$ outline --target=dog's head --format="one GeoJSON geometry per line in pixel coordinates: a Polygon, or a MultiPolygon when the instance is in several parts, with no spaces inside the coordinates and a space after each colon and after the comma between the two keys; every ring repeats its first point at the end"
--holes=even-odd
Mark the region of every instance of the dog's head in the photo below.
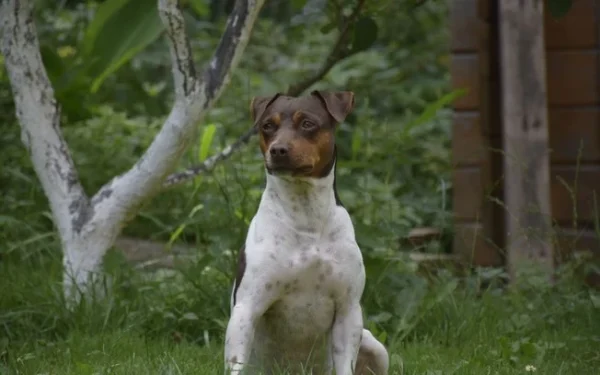
{"type": "Polygon", "coordinates": [[[324,177],[329,171],[333,162],[334,154],[336,126],[354,109],[354,93],[347,91],[333,92],[313,91],[309,96],[293,97],[278,94],[268,97],[253,97],[250,107],[254,125],[258,131],[260,139],[260,148],[264,158],[265,166],[269,173],[279,175],[288,175],[300,177],[324,177]]]}

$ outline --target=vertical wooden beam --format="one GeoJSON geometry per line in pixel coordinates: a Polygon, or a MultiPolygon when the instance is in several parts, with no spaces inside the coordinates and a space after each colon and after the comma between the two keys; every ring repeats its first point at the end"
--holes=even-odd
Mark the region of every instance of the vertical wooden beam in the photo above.
{"type": "Polygon", "coordinates": [[[544,34],[544,0],[502,0],[497,2],[499,9],[501,100],[502,129],[504,148],[504,200],[506,212],[506,240],[508,269],[513,281],[526,269],[524,265],[538,265],[545,274],[551,273],[553,266],[551,238],[551,216],[548,143],[548,127],[546,74],[544,34]]]}

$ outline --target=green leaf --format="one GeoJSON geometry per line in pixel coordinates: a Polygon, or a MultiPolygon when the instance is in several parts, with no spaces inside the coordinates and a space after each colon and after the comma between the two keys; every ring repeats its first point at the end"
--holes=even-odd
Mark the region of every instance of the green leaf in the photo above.
{"type": "Polygon", "coordinates": [[[326,24],[320,28],[320,32],[324,34],[327,34],[336,28],[336,23],[332,21],[326,24]]]}
{"type": "Polygon", "coordinates": [[[107,77],[118,69],[151,43],[156,40],[163,30],[162,24],[157,9],[155,0],[108,0],[100,5],[94,18],[86,30],[82,43],[83,54],[86,60],[88,73],[96,77],[92,83],[91,91],[96,92],[107,77]]]}
{"type": "Polygon", "coordinates": [[[568,12],[572,6],[572,0],[548,0],[548,8],[550,12],[553,17],[558,18],[565,16],[568,12]]]}
{"type": "Polygon", "coordinates": [[[302,10],[306,4],[307,2],[307,0],[292,0],[291,3],[294,10],[302,10]]]}
{"type": "Polygon", "coordinates": [[[196,213],[204,208],[204,206],[203,204],[199,204],[194,207],[193,208],[188,215],[188,218],[192,218],[196,213]]]}
{"type": "Polygon", "coordinates": [[[194,313],[192,312],[188,312],[182,315],[181,320],[195,321],[199,320],[198,316],[194,313]]]}
{"type": "Polygon", "coordinates": [[[210,150],[216,129],[216,124],[209,124],[204,127],[199,150],[198,157],[199,162],[203,162],[207,157],[210,150]]]}
{"type": "Polygon", "coordinates": [[[428,105],[422,113],[416,118],[411,121],[403,127],[407,131],[415,126],[420,125],[429,121],[435,116],[438,111],[458,98],[466,93],[466,89],[458,89],[446,94],[436,101],[428,105]]]}
{"type": "Polygon", "coordinates": [[[377,39],[378,31],[378,27],[376,23],[372,18],[368,17],[360,17],[354,26],[354,33],[352,46],[352,50],[354,53],[362,51],[367,49],[372,46],[377,39]]]}
{"type": "Polygon", "coordinates": [[[196,14],[197,15],[201,17],[207,17],[210,11],[209,6],[207,1],[203,0],[189,0],[189,4],[196,14]]]}
{"type": "Polygon", "coordinates": [[[40,52],[44,66],[52,83],[55,84],[58,79],[64,72],[64,66],[62,60],[58,54],[55,49],[47,45],[43,44],[40,48],[40,52]]]}
{"type": "Polygon", "coordinates": [[[186,223],[181,223],[176,229],[170,236],[169,240],[167,244],[166,248],[170,251],[173,244],[179,237],[187,226],[186,223]]]}

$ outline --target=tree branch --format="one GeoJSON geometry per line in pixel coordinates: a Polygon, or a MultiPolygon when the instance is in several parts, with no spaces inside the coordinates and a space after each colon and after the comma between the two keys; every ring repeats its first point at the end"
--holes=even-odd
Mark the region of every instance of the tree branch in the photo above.
{"type": "Polygon", "coordinates": [[[206,67],[200,80],[195,76],[192,55],[184,26],[183,17],[177,0],[158,0],[160,14],[169,37],[176,91],[176,100],[172,110],[162,128],[140,160],[126,173],[117,177],[103,187],[92,199],[95,212],[94,220],[121,227],[138,206],[159,190],[164,179],[174,168],[177,162],[192,138],[195,126],[201,119],[203,114],[219,96],[222,90],[229,80],[231,71],[236,67],[248,42],[250,34],[264,0],[237,0],[234,8],[228,19],[227,24],[219,45],[210,62],[206,67]]]}
{"type": "Polygon", "coordinates": [[[41,58],[38,38],[33,16],[33,8],[29,0],[3,0],[0,6],[0,25],[2,33],[2,49],[15,103],[17,118],[22,130],[22,141],[29,153],[36,173],[48,198],[53,217],[63,240],[67,239],[72,233],[78,233],[82,226],[89,216],[89,201],[80,183],[76,169],[60,128],[60,110],[41,58]]]}
{"type": "Polygon", "coordinates": [[[39,43],[33,17],[33,8],[29,0],[3,0],[0,4],[0,30],[2,34],[2,50],[14,97],[17,117],[22,130],[22,140],[29,152],[37,175],[49,200],[54,220],[59,230],[64,252],[63,260],[64,270],[63,284],[65,295],[71,303],[79,301],[79,291],[90,291],[104,255],[113,243],[126,220],[134,214],[137,207],[161,188],[162,181],[175,166],[192,136],[195,127],[204,113],[218,97],[229,80],[230,73],[238,64],[264,0],[237,0],[215,54],[199,80],[196,74],[181,12],[177,0],[158,0],[160,15],[169,37],[176,96],[172,110],[160,131],[142,157],[130,170],[103,186],[90,201],[82,188],[71,156],[60,129],[60,111],[41,59],[39,43]]]}
{"type": "MultiPolygon", "coordinates": [[[[366,0],[359,0],[352,12],[344,21],[343,25],[330,53],[319,69],[307,78],[289,87],[286,93],[289,96],[297,96],[301,94],[324,77],[337,63],[351,55],[347,48],[350,28],[353,25],[365,4],[366,0]]],[[[256,130],[251,128],[231,144],[218,153],[206,159],[203,163],[180,172],[169,175],[163,184],[163,188],[169,188],[186,182],[205,172],[212,170],[217,163],[227,159],[249,142],[252,136],[256,134],[256,130]]]]}
{"type": "Polygon", "coordinates": [[[162,21],[167,30],[167,35],[170,41],[169,46],[172,62],[172,72],[174,80],[177,99],[190,96],[195,88],[196,80],[196,73],[188,38],[186,34],[183,15],[178,7],[176,2],[170,1],[158,0],[158,7],[159,13],[162,21]]]}

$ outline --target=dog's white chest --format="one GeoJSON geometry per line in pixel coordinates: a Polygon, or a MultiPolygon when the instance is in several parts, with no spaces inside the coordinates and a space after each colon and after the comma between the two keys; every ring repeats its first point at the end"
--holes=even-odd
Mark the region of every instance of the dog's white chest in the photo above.
{"type": "Polygon", "coordinates": [[[246,260],[247,264],[244,277],[253,280],[249,285],[259,286],[254,290],[243,288],[237,298],[247,297],[257,299],[268,298],[276,294],[274,301],[265,313],[260,325],[258,335],[263,346],[275,346],[279,349],[289,348],[288,353],[295,347],[298,354],[311,350],[318,340],[325,339],[331,328],[337,307],[352,295],[361,295],[364,287],[364,270],[360,251],[354,239],[353,227],[347,212],[341,207],[334,207],[326,224],[315,231],[301,232],[294,230],[279,219],[276,213],[267,209],[258,211],[250,226],[246,244],[246,260]]]}
{"type": "MultiPolygon", "coordinates": [[[[275,287],[281,288],[280,296],[267,312],[265,318],[269,321],[268,325],[277,336],[286,337],[293,341],[303,341],[325,332],[330,328],[335,312],[335,300],[350,274],[344,268],[334,257],[334,244],[325,242],[317,242],[309,246],[287,247],[285,254],[277,254],[273,264],[279,271],[272,274],[276,277],[275,287]]],[[[274,247],[272,254],[276,254],[277,249],[274,247]]]]}
{"type": "MultiPolygon", "coordinates": [[[[344,312],[359,301],[364,288],[365,276],[361,253],[355,239],[353,225],[347,211],[336,204],[330,181],[326,180],[322,187],[314,184],[305,191],[293,184],[284,185],[286,181],[270,180],[264,193],[259,208],[250,225],[245,243],[244,272],[236,282],[232,296],[232,308],[256,316],[256,329],[253,339],[242,337],[242,341],[251,340],[253,351],[260,359],[281,362],[289,361],[299,363],[311,357],[317,363],[331,363],[331,352],[332,328],[337,315],[344,312]],[[312,357],[315,353],[320,353],[318,358],[312,357]]],[[[246,323],[240,320],[240,328],[246,323]]]]}

